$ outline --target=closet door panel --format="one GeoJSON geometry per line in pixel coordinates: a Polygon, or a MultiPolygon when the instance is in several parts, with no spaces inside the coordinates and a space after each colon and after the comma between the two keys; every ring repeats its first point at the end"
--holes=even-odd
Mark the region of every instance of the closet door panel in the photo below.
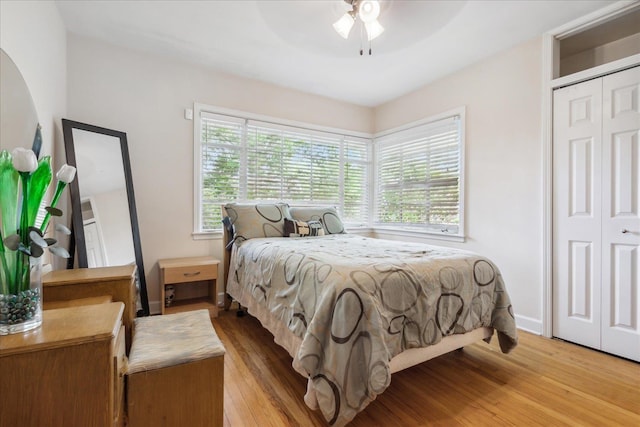
{"type": "Polygon", "coordinates": [[[602,171],[602,234],[603,256],[602,305],[602,350],[635,360],[640,361],[640,293],[638,288],[640,281],[640,172],[640,68],[636,67],[603,78],[602,171]]]}
{"type": "Polygon", "coordinates": [[[555,336],[595,348],[600,348],[600,337],[601,237],[600,233],[601,213],[601,153],[602,81],[596,80],[560,89],[554,91],[554,133],[553,162],[554,195],[553,199],[554,243],[553,247],[554,293],[553,332],[555,336]]]}

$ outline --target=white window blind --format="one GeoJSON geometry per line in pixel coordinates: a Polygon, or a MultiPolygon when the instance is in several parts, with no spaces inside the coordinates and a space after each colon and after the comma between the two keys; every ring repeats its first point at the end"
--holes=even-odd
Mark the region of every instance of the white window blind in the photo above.
{"type": "Polygon", "coordinates": [[[328,205],[337,207],[346,225],[355,226],[367,224],[369,212],[370,139],[251,119],[247,119],[203,112],[200,116],[200,158],[201,168],[199,218],[196,231],[203,232],[221,230],[220,205],[229,202],[285,201],[293,205],[328,205]]]}
{"type": "Polygon", "coordinates": [[[407,129],[376,139],[377,188],[375,225],[417,228],[453,234],[459,234],[461,191],[461,121],[458,115],[407,129]]]}
{"type": "Polygon", "coordinates": [[[368,225],[369,221],[370,167],[371,149],[370,141],[362,138],[346,137],[343,141],[343,157],[344,165],[341,178],[343,199],[342,203],[344,220],[348,223],[354,225],[368,225]]]}
{"type": "Polygon", "coordinates": [[[208,113],[202,113],[200,120],[200,177],[199,189],[200,197],[199,204],[196,208],[199,212],[198,231],[208,231],[221,229],[221,203],[232,202],[241,199],[241,189],[240,174],[241,158],[245,120],[238,118],[208,113]]]}
{"type": "Polygon", "coordinates": [[[328,134],[253,121],[249,121],[247,143],[247,198],[251,200],[285,200],[295,202],[306,202],[311,204],[340,205],[339,178],[341,164],[340,151],[342,136],[334,134],[328,134]]]}

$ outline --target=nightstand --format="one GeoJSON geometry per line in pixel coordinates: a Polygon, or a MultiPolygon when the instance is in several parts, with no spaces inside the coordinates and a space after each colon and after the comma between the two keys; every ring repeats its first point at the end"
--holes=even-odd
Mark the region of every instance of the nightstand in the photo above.
{"type": "Polygon", "coordinates": [[[160,272],[161,300],[162,314],[167,314],[200,309],[208,309],[212,318],[217,316],[217,293],[216,289],[218,274],[218,268],[219,260],[208,257],[197,257],[162,259],[158,261],[160,272]],[[168,308],[165,304],[166,289],[167,285],[174,285],[175,297],[168,308]]]}

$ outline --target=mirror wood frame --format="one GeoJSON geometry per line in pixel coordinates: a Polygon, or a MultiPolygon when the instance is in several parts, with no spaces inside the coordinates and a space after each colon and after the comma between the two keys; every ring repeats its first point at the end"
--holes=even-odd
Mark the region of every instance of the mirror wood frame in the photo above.
{"type": "MultiPolygon", "coordinates": [[[[78,168],[75,151],[75,144],[73,134],[74,129],[115,137],[119,140],[123,164],[132,233],[132,237],[140,287],[140,295],[143,317],[150,314],[148,297],[137,213],[126,133],[66,119],[62,119],[62,123],[65,146],[65,151],[68,164],[78,168]]],[[[74,242],[77,255],[77,263],[79,268],[88,268],[88,261],[83,221],[81,207],[81,197],[79,189],[79,173],[70,184],[70,191],[72,210],[73,244],[74,242]]]]}

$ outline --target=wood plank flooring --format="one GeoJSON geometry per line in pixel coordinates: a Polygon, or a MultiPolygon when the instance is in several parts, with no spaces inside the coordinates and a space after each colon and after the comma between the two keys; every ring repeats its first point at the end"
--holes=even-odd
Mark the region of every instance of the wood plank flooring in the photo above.
{"type": "MultiPolygon", "coordinates": [[[[520,344],[510,355],[500,353],[495,336],[491,344],[479,343],[394,374],[389,388],[351,422],[349,427],[396,426],[495,426],[510,425],[573,426],[640,426],[640,364],[567,343],[520,332],[520,344]]],[[[221,312],[213,324],[225,346],[224,427],[328,426],[320,413],[309,409],[303,401],[307,381],[292,369],[289,354],[273,342],[273,337],[255,318],[248,316],[238,318],[233,311],[221,312]]]]}

